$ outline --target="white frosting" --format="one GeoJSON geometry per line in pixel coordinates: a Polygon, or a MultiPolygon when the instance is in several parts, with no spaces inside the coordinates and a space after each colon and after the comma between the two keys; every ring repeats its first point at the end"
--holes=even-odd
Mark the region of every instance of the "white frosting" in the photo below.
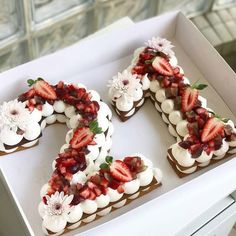
{"type": "Polygon", "coordinates": [[[135,112],[135,108],[131,109],[125,116],[125,117],[129,117],[133,115],[135,112]]]}
{"type": "Polygon", "coordinates": [[[74,129],[78,127],[79,123],[82,118],[80,114],[76,114],[78,115],[75,115],[71,117],[69,123],[70,121],[70,126],[74,129]]]}
{"type": "Polygon", "coordinates": [[[2,142],[3,143],[7,145],[15,145],[17,144],[22,140],[23,136],[24,135],[19,135],[17,134],[7,126],[4,126],[1,130],[0,135],[0,139],[2,142]]]}
{"type": "Polygon", "coordinates": [[[42,106],[42,115],[45,117],[47,117],[53,114],[54,110],[53,106],[47,102],[42,106]]]}
{"type": "Polygon", "coordinates": [[[58,122],[62,123],[66,123],[67,118],[66,117],[65,115],[61,114],[57,114],[56,117],[58,122]]]}
{"type": "Polygon", "coordinates": [[[59,100],[57,101],[55,101],[53,105],[54,110],[58,113],[63,113],[65,111],[66,107],[66,105],[63,101],[59,100]]]}
{"type": "Polygon", "coordinates": [[[44,130],[46,126],[47,123],[45,119],[43,120],[42,120],[41,124],[40,127],[41,125],[41,130],[44,130]]]}
{"type": "Polygon", "coordinates": [[[163,176],[162,171],[158,168],[153,168],[153,174],[157,182],[160,183],[162,180],[163,176]]]}
{"type": "Polygon", "coordinates": [[[97,215],[101,216],[105,216],[105,215],[109,214],[112,209],[112,207],[107,207],[107,208],[101,211],[97,212],[97,215]]]}
{"type": "Polygon", "coordinates": [[[140,101],[136,106],[136,107],[140,107],[144,102],[144,98],[140,100],[140,101]]]}
{"type": "Polygon", "coordinates": [[[155,107],[158,112],[162,112],[162,111],[158,103],[156,101],[155,103],[155,107]]]}
{"type": "Polygon", "coordinates": [[[97,204],[98,208],[102,208],[106,207],[109,203],[110,202],[110,198],[108,194],[104,195],[102,194],[95,199],[95,200],[97,204]]]}
{"type": "Polygon", "coordinates": [[[152,80],[150,83],[150,90],[154,93],[155,93],[160,89],[160,85],[158,81],[156,80],[152,80]]]}
{"type": "Polygon", "coordinates": [[[97,208],[98,207],[96,202],[92,200],[87,199],[81,202],[81,207],[84,213],[88,214],[92,214],[92,213],[96,212],[97,208]]]}
{"type": "Polygon", "coordinates": [[[141,192],[138,192],[134,194],[127,198],[132,200],[138,197],[140,193],[141,192]]]}
{"type": "Polygon", "coordinates": [[[69,226],[66,227],[69,229],[75,229],[79,227],[81,223],[81,221],[78,222],[69,226]]]}
{"type": "Polygon", "coordinates": [[[121,97],[116,100],[116,107],[121,111],[130,111],[128,110],[132,109],[133,105],[133,99],[131,97],[125,96],[123,96],[121,97]]]}
{"type": "Polygon", "coordinates": [[[93,90],[88,90],[88,93],[92,94],[91,95],[90,101],[91,99],[91,101],[95,101],[99,102],[101,98],[100,97],[99,93],[97,91],[93,90]]]}
{"type": "Polygon", "coordinates": [[[38,210],[39,214],[41,217],[42,218],[46,215],[46,211],[44,206],[46,205],[41,201],[38,206],[38,210]]]}
{"type": "Polygon", "coordinates": [[[38,141],[38,139],[34,140],[30,142],[26,143],[20,146],[27,148],[35,145],[38,141]]]}
{"type": "Polygon", "coordinates": [[[62,153],[67,149],[68,149],[70,145],[67,143],[63,145],[60,149],[60,153],[62,153]]]}
{"type": "Polygon", "coordinates": [[[56,115],[54,114],[49,116],[45,119],[47,123],[48,124],[52,124],[56,122],[56,115]]]}
{"type": "Polygon", "coordinates": [[[201,155],[197,158],[195,160],[200,163],[208,162],[212,157],[213,153],[212,151],[208,156],[207,153],[204,151],[202,151],[201,155]]]}
{"type": "Polygon", "coordinates": [[[108,194],[110,198],[110,202],[114,202],[119,200],[123,195],[123,193],[119,193],[118,191],[111,188],[108,188],[108,190],[107,194],[108,194]]]}
{"type": "Polygon", "coordinates": [[[71,124],[70,126],[70,121],[67,117],[66,122],[66,126],[69,128],[67,129],[72,129],[71,124]]]}
{"type": "Polygon", "coordinates": [[[201,106],[204,108],[207,108],[207,99],[201,96],[198,96],[198,100],[201,102],[201,106]]]}
{"type": "Polygon", "coordinates": [[[167,124],[169,124],[169,120],[168,119],[164,113],[162,113],[162,116],[161,114],[163,121],[167,124]]]}
{"type": "Polygon", "coordinates": [[[107,133],[107,135],[108,137],[112,135],[114,131],[114,127],[112,123],[110,121],[109,123],[109,127],[107,133]]]}
{"type": "Polygon", "coordinates": [[[179,123],[182,119],[182,113],[179,111],[175,110],[171,112],[170,112],[169,116],[169,120],[172,124],[177,125],[177,123],[179,123]]]}
{"type": "Polygon", "coordinates": [[[39,124],[40,123],[34,122],[30,122],[28,126],[27,125],[27,129],[24,134],[24,138],[28,140],[33,140],[37,138],[40,134],[41,132],[41,128],[39,124]]]}
{"type": "Polygon", "coordinates": [[[169,132],[172,136],[177,137],[178,135],[172,125],[169,124],[168,127],[169,132]]]}
{"type": "Polygon", "coordinates": [[[89,216],[82,220],[82,222],[87,223],[91,222],[96,218],[96,214],[92,214],[94,215],[89,216]]]}
{"type": "Polygon", "coordinates": [[[75,107],[70,105],[68,105],[65,109],[65,111],[64,112],[67,117],[70,118],[75,115],[76,115],[75,111],[75,107]]]}
{"type": "Polygon", "coordinates": [[[88,145],[87,147],[90,152],[87,154],[86,153],[86,158],[87,158],[91,160],[96,160],[99,154],[99,147],[96,145],[88,145]]]}
{"type": "Polygon", "coordinates": [[[134,102],[138,101],[142,98],[143,94],[143,92],[142,88],[139,88],[135,90],[133,96],[133,100],[134,102]]]}
{"type": "Polygon", "coordinates": [[[195,158],[194,160],[191,156],[191,153],[186,149],[184,149],[177,144],[179,143],[174,143],[176,144],[172,145],[171,150],[172,154],[177,162],[178,162],[178,164],[184,167],[188,167],[192,166],[195,162],[195,158]]]}
{"type": "Polygon", "coordinates": [[[141,81],[142,85],[142,89],[145,90],[149,89],[150,85],[150,81],[147,75],[149,74],[145,74],[142,79],[141,81]]]}
{"type": "Polygon", "coordinates": [[[71,139],[72,139],[73,135],[73,130],[69,130],[66,135],[65,140],[67,144],[69,144],[71,139]]]}
{"type": "Polygon", "coordinates": [[[127,194],[132,194],[138,191],[140,186],[140,181],[137,177],[137,179],[135,179],[129,182],[126,182],[124,185],[123,183],[124,192],[127,194]]]}
{"type": "Polygon", "coordinates": [[[30,114],[31,118],[36,122],[39,122],[42,118],[42,112],[37,109],[36,107],[30,114]]]}
{"type": "Polygon", "coordinates": [[[97,116],[98,127],[100,127],[104,133],[108,128],[109,126],[109,120],[105,117],[99,116],[98,118],[97,116]]]}
{"type": "Polygon", "coordinates": [[[197,166],[195,166],[185,170],[181,170],[176,164],[176,168],[181,172],[186,174],[190,174],[196,171],[197,170],[197,166]]]}
{"type": "Polygon", "coordinates": [[[183,80],[183,82],[186,84],[190,84],[190,80],[186,77],[184,75],[183,80]]]}
{"type": "Polygon", "coordinates": [[[106,117],[107,115],[109,120],[112,118],[112,112],[108,105],[107,104],[103,102],[99,102],[99,105],[98,116],[106,117]]]}
{"type": "Polygon", "coordinates": [[[161,103],[162,102],[166,99],[165,90],[163,89],[158,90],[155,94],[155,97],[157,101],[161,103]]]}
{"type": "Polygon", "coordinates": [[[99,133],[101,134],[97,134],[95,135],[93,140],[96,142],[96,146],[99,147],[103,147],[105,143],[105,134],[103,133],[99,133]]]}
{"type": "Polygon", "coordinates": [[[219,156],[224,156],[228,150],[229,148],[229,144],[223,139],[221,148],[213,152],[214,155],[219,156]]]}
{"type": "Polygon", "coordinates": [[[48,183],[47,183],[43,185],[40,191],[40,197],[42,198],[47,194],[49,187],[48,183]]]}
{"type": "Polygon", "coordinates": [[[85,184],[87,180],[86,175],[83,171],[78,171],[77,173],[73,174],[72,178],[70,182],[71,185],[75,185],[79,183],[83,185],[85,184]]]}
{"type": "Polygon", "coordinates": [[[45,228],[53,232],[54,233],[60,232],[61,231],[66,227],[67,221],[66,217],[61,217],[60,215],[56,215],[50,216],[46,215],[43,220],[43,223],[42,223],[45,228]]]}
{"type": "Polygon", "coordinates": [[[147,168],[147,169],[137,174],[137,178],[138,178],[140,182],[140,186],[145,186],[151,183],[153,178],[153,172],[151,168],[147,168]]]}
{"type": "Polygon", "coordinates": [[[168,114],[173,111],[174,107],[174,101],[171,99],[167,99],[161,103],[161,107],[162,111],[168,114]]]}
{"type": "Polygon", "coordinates": [[[127,200],[125,199],[113,205],[112,207],[116,208],[120,208],[120,207],[124,206],[127,200]]]}
{"type": "Polygon", "coordinates": [[[79,205],[75,205],[70,212],[67,217],[67,221],[70,223],[74,223],[80,220],[83,214],[82,207],[81,209],[81,204],[77,204],[79,205]]]}
{"type": "Polygon", "coordinates": [[[141,48],[137,48],[134,52],[133,58],[131,62],[131,68],[135,66],[137,63],[138,62],[140,53],[144,51],[145,47],[139,47],[141,48]]]}
{"type": "Polygon", "coordinates": [[[187,125],[188,124],[187,120],[182,120],[177,124],[176,129],[177,133],[181,136],[183,137],[187,135],[188,134],[188,130],[187,125]]]}
{"type": "Polygon", "coordinates": [[[202,163],[200,163],[197,165],[200,167],[204,167],[210,164],[210,160],[202,163]]]}
{"type": "Polygon", "coordinates": [[[172,67],[176,67],[178,65],[178,61],[176,57],[177,56],[171,55],[170,59],[169,57],[169,62],[172,67]]]}

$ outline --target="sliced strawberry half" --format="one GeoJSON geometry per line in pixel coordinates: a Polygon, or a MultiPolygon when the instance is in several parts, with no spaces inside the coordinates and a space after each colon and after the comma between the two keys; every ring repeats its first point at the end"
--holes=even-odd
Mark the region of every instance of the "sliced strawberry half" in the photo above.
{"type": "Polygon", "coordinates": [[[203,142],[207,142],[215,138],[216,136],[221,134],[223,129],[224,129],[224,125],[222,121],[215,117],[211,117],[206,123],[203,129],[203,131],[201,135],[201,141],[203,142]]]}
{"type": "Polygon", "coordinates": [[[198,97],[199,91],[196,89],[190,88],[192,87],[187,87],[184,91],[181,97],[181,107],[183,112],[187,112],[192,110],[195,106],[198,99],[198,97]]]}
{"type": "Polygon", "coordinates": [[[83,128],[79,128],[75,131],[73,136],[70,142],[71,147],[75,149],[79,149],[92,143],[93,142],[94,134],[90,129],[89,127],[81,127],[83,128]]]}
{"type": "Polygon", "coordinates": [[[46,82],[47,81],[41,80],[37,80],[34,85],[34,87],[36,94],[37,94],[42,97],[49,100],[53,100],[57,99],[57,97],[56,93],[51,85],[46,82]]]}
{"type": "Polygon", "coordinates": [[[124,162],[119,160],[116,160],[111,164],[110,169],[110,173],[113,178],[119,181],[126,182],[128,182],[132,180],[132,175],[128,167],[124,162]]]}
{"type": "Polygon", "coordinates": [[[157,56],[153,62],[152,63],[153,68],[159,73],[163,75],[169,76],[173,76],[174,74],[173,70],[170,64],[165,58],[157,56]]]}

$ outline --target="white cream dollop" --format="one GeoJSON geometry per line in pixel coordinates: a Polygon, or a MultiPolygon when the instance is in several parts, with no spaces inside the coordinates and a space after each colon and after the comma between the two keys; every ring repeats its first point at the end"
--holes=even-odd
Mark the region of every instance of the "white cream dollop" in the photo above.
{"type": "Polygon", "coordinates": [[[149,89],[150,85],[150,81],[147,75],[149,74],[146,73],[143,77],[141,81],[142,85],[142,89],[145,90],[149,89]]]}
{"type": "Polygon", "coordinates": [[[189,133],[188,130],[187,126],[188,124],[187,120],[182,120],[177,124],[176,129],[177,133],[181,136],[183,137],[187,135],[189,133]]]}
{"type": "Polygon", "coordinates": [[[84,213],[88,214],[92,214],[92,213],[96,212],[97,208],[98,207],[96,202],[92,200],[87,199],[81,202],[81,207],[84,213]]]}
{"type": "Polygon", "coordinates": [[[172,124],[177,125],[177,123],[179,123],[182,119],[182,113],[179,111],[176,110],[172,111],[169,115],[169,119],[172,124]]]}
{"type": "Polygon", "coordinates": [[[155,94],[155,97],[157,101],[161,103],[162,102],[166,99],[165,90],[163,89],[158,90],[155,94]]]}
{"type": "Polygon", "coordinates": [[[135,179],[131,181],[127,182],[123,184],[124,192],[127,194],[132,194],[138,191],[140,186],[140,181],[137,177],[137,179],[135,179]]]}
{"type": "Polygon", "coordinates": [[[147,168],[147,169],[137,174],[137,178],[138,178],[140,182],[140,186],[145,186],[151,183],[153,178],[153,172],[151,168],[147,168]]]}
{"type": "Polygon", "coordinates": [[[39,136],[41,132],[41,128],[39,124],[40,123],[34,122],[30,122],[28,125],[26,130],[24,134],[24,138],[28,140],[33,140],[35,139],[39,136]]]}
{"type": "Polygon", "coordinates": [[[31,118],[36,122],[39,122],[42,118],[42,111],[39,111],[36,107],[30,114],[31,118]]]}
{"type": "Polygon", "coordinates": [[[53,114],[54,110],[53,106],[47,102],[42,106],[42,115],[45,117],[47,117],[53,114]]]}
{"type": "Polygon", "coordinates": [[[110,198],[108,194],[104,195],[102,194],[95,199],[95,200],[97,204],[98,208],[102,208],[106,207],[109,203],[110,202],[110,198]]]}
{"type": "Polygon", "coordinates": [[[215,151],[214,152],[213,154],[217,156],[221,156],[225,155],[229,148],[229,144],[224,140],[226,139],[223,139],[221,148],[215,151]]]}
{"type": "Polygon", "coordinates": [[[174,101],[171,99],[167,99],[161,103],[161,108],[163,112],[168,114],[172,112],[174,108],[174,101]]]}
{"type": "Polygon", "coordinates": [[[51,216],[46,215],[43,220],[43,226],[50,231],[54,233],[60,232],[61,231],[66,227],[67,221],[66,217],[63,217],[59,215],[55,215],[51,216]]]}
{"type": "Polygon", "coordinates": [[[66,107],[64,112],[67,117],[70,118],[71,118],[71,117],[76,115],[75,111],[75,107],[73,106],[68,106],[66,107]]]}
{"type": "Polygon", "coordinates": [[[110,198],[110,202],[114,202],[119,200],[123,195],[123,193],[119,193],[117,190],[110,188],[108,188],[108,192],[107,192],[110,198]]]}
{"type": "Polygon", "coordinates": [[[180,147],[178,143],[175,143],[175,144],[171,146],[171,150],[172,154],[177,162],[178,162],[178,164],[184,167],[188,167],[192,166],[195,162],[195,159],[193,159],[191,154],[188,150],[181,147],[180,147]]]}
{"type": "Polygon", "coordinates": [[[77,204],[79,205],[75,205],[70,212],[67,217],[67,221],[70,223],[74,223],[80,220],[83,214],[82,207],[81,209],[81,204],[77,204]]]}
{"type": "Polygon", "coordinates": [[[125,95],[121,97],[116,100],[116,107],[121,111],[130,111],[128,110],[132,109],[133,105],[133,101],[132,97],[126,96],[125,95]]]}
{"type": "Polygon", "coordinates": [[[11,145],[10,146],[18,144],[22,139],[23,137],[23,135],[19,135],[8,127],[9,126],[4,126],[1,130],[0,134],[0,138],[1,142],[7,145],[11,145]]]}
{"type": "Polygon", "coordinates": [[[195,160],[200,163],[204,163],[209,161],[212,157],[213,156],[213,152],[212,151],[209,155],[204,151],[202,151],[201,155],[197,158],[195,160]]]}
{"type": "Polygon", "coordinates": [[[155,93],[160,89],[160,85],[158,81],[156,80],[152,80],[150,83],[150,88],[151,92],[155,93]]]}

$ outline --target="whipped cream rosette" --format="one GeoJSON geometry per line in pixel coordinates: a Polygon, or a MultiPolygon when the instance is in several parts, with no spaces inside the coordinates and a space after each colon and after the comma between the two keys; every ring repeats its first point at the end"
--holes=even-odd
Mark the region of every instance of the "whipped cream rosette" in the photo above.
{"type": "Polygon", "coordinates": [[[131,64],[124,72],[113,78],[109,85],[109,97],[116,112],[122,121],[125,121],[134,115],[144,103],[146,98],[150,98],[156,109],[161,115],[163,121],[167,124],[169,133],[175,137],[177,142],[168,149],[168,160],[176,172],[181,177],[187,175],[216,162],[224,158],[232,156],[236,151],[236,131],[234,123],[230,120],[218,117],[207,105],[207,99],[201,96],[199,91],[207,87],[207,85],[195,83],[191,86],[189,79],[185,77],[183,69],[178,65],[178,61],[173,50],[173,45],[168,40],[158,37],[154,37],[146,42],[146,46],[135,50],[131,64]],[[128,95],[130,99],[122,99],[122,108],[119,101],[121,91],[120,87],[116,86],[117,82],[128,81],[129,77],[137,80],[137,87],[144,92],[139,92],[140,96],[137,101],[134,99],[136,91],[131,89],[128,95]]]}

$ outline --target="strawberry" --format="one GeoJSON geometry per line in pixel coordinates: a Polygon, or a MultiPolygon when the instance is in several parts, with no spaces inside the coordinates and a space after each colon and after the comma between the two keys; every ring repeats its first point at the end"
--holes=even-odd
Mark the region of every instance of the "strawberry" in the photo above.
{"type": "Polygon", "coordinates": [[[223,122],[219,119],[215,117],[211,117],[206,123],[203,129],[203,131],[201,137],[201,141],[203,142],[207,142],[213,139],[218,135],[222,133],[222,130],[224,130],[224,126],[223,122]]]}
{"type": "Polygon", "coordinates": [[[165,58],[157,56],[153,62],[152,63],[153,68],[160,74],[168,76],[173,76],[174,73],[172,68],[170,64],[165,58]]]}
{"type": "Polygon", "coordinates": [[[113,178],[119,181],[126,182],[128,182],[132,180],[132,175],[129,169],[126,164],[122,161],[118,160],[116,160],[111,164],[110,169],[110,173],[113,178]]]}
{"type": "Polygon", "coordinates": [[[191,111],[195,106],[196,102],[197,101],[199,92],[195,89],[190,88],[192,87],[187,87],[184,91],[181,98],[181,107],[183,112],[191,111]]]}
{"type": "Polygon", "coordinates": [[[34,89],[36,94],[48,100],[56,100],[57,98],[56,92],[54,90],[52,86],[42,79],[40,78],[36,79],[38,80],[31,80],[31,79],[27,81],[30,87],[32,84],[34,89]]]}
{"type": "Polygon", "coordinates": [[[145,69],[144,65],[136,65],[132,70],[132,74],[143,74],[141,75],[145,74],[145,69]]]}
{"type": "Polygon", "coordinates": [[[92,143],[93,139],[95,134],[91,131],[89,127],[81,127],[83,128],[79,128],[75,131],[73,136],[70,142],[71,147],[75,149],[79,149],[92,143]]]}
{"type": "Polygon", "coordinates": [[[90,194],[88,198],[88,199],[93,200],[95,200],[97,196],[96,195],[92,190],[90,190],[90,194]]]}
{"type": "Polygon", "coordinates": [[[88,186],[84,186],[80,191],[80,196],[81,196],[85,199],[87,199],[90,195],[90,190],[88,186]]]}

